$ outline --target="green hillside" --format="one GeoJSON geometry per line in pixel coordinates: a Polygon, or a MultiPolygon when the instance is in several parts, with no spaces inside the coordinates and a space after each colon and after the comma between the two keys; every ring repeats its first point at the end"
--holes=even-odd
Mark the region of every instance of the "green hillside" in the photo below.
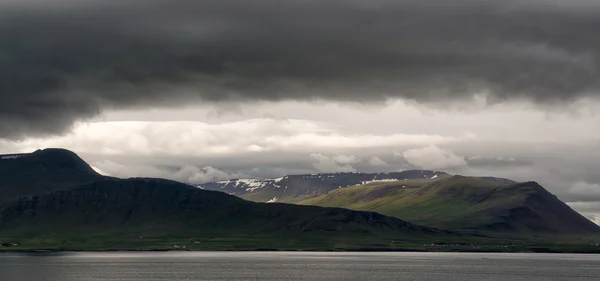
{"type": "Polygon", "coordinates": [[[504,182],[494,182],[484,179],[459,176],[444,176],[434,179],[425,179],[401,181],[390,183],[374,183],[339,189],[322,196],[302,201],[299,204],[333,207],[340,207],[366,211],[373,211],[392,216],[423,225],[446,229],[490,232],[549,233],[561,234],[570,233],[598,233],[599,227],[579,214],[534,182],[504,184],[504,182]]]}
{"type": "Polygon", "coordinates": [[[195,187],[172,181],[157,179],[118,179],[100,176],[76,155],[70,151],[51,149],[34,152],[16,159],[0,160],[0,193],[4,195],[0,200],[0,242],[18,245],[19,249],[61,249],[65,250],[92,249],[172,249],[176,243],[194,249],[328,249],[395,248],[434,242],[467,239],[471,237],[419,226],[394,218],[370,212],[360,212],[343,209],[281,204],[255,203],[219,192],[201,190],[195,187]]]}

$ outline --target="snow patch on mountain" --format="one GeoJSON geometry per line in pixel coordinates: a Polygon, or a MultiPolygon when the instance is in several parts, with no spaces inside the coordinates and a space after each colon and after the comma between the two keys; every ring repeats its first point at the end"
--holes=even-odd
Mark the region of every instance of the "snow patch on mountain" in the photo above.
{"type": "Polygon", "coordinates": [[[288,178],[288,176],[284,176],[286,177],[282,177],[273,179],[270,180],[276,183],[280,182],[288,178]]]}
{"type": "MultiPolygon", "coordinates": [[[[270,192],[285,192],[289,190],[296,192],[306,192],[310,193],[315,191],[324,192],[338,188],[343,188],[356,185],[374,183],[396,182],[408,179],[425,178],[434,179],[446,173],[435,171],[413,170],[388,173],[350,173],[342,172],[319,174],[292,175],[269,179],[235,179],[202,184],[197,187],[209,190],[218,190],[238,196],[243,196],[244,194],[261,192],[265,190],[270,190],[270,192]]],[[[265,202],[270,199],[267,198],[265,202]]],[[[272,194],[271,199],[273,200],[272,194]]]]}
{"type": "Polygon", "coordinates": [[[380,183],[391,182],[396,182],[400,180],[396,179],[373,179],[375,180],[367,181],[362,181],[361,184],[380,183]]]}

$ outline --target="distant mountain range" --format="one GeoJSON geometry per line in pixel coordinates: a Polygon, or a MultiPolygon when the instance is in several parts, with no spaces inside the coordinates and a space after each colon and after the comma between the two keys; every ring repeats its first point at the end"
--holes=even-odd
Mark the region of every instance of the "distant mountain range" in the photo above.
{"type": "Polygon", "coordinates": [[[584,233],[600,231],[598,226],[576,212],[535,182],[518,183],[509,179],[490,177],[473,177],[453,176],[440,171],[410,170],[409,171],[389,173],[343,173],[296,175],[264,180],[244,179],[222,181],[199,185],[202,189],[222,191],[249,200],[260,202],[278,202],[344,208],[381,213],[426,226],[461,231],[473,231],[489,233],[584,233]]]}
{"type": "Polygon", "coordinates": [[[192,186],[168,180],[143,178],[121,179],[101,176],[73,152],[60,149],[45,149],[28,154],[0,155],[0,242],[10,241],[23,249],[85,250],[98,249],[172,249],[176,243],[194,249],[321,249],[375,247],[399,247],[400,243],[391,245],[390,241],[396,240],[420,244],[424,241],[443,241],[448,238],[456,239],[463,236],[445,231],[415,225],[396,218],[384,216],[377,213],[353,211],[345,209],[279,204],[264,204],[251,202],[220,192],[202,190],[192,186]]]}
{"type": "Polygon", "coordinates": [[[325,194],[336,189],[361,184],[373,182],[383,182],[421,178],[433,178],[447,174],[443,172],[419,170],[411,170],[411,171],[384,173],[329,173],[297,175],[291,175],[273,179],[238,179],[214,182],[197,185],[201,189],[220,191],[250,200],[260,202],[286,202],[288,203],[325,194]]]}
{"type": "MultiPolygon", "coordinates": [[[[273,179],[236,179],[199,184],[195,185],[201,189],[225,192],[251,201],[272,203],[277,202],[292,203],[326,194],[337,189],[363,184],[395,182],[418,179],[435,179],[449,174],[440,171],[420,170],[407,170],[409,171],[382,173],[362,173],[350,172],[328,173],[296,175],[290,175],[273,179]]],[[[517,182],[508,179],[491,177],[479,177],[483,180],[500,183],[513,184],[517,182]]]]}
{"type": "MultiPolygon", "coordinates": [[[[0,245],[15,245],[17,250],[155,250],[184,249],[197,250],[252,250],[261,249],[282,250],[465,250],[556,251],[600,251],[589,246],[600,232],[599,227],[575,212],[534,182],[519,183],[499,178],[473,178],[454,176],[441,172],[420,170],[379,174],[345,173],[298,175],[266,180],[246,180],[242,179],[204,184],[199,187],[162,179],[141,178],[121,179],[99,175],[75,153],[61,149],[45,149],[26,154],[0,155],[0,245]],[[549,235],[557,235],[576,244],[573,249],[549,235]],[[501,233],[516,234],[509,237],[501,233]],[[551,245],[543,249],[538,245],[551,245]]],[[[8,249],[0,246],[0,251],[8,249]]]]}

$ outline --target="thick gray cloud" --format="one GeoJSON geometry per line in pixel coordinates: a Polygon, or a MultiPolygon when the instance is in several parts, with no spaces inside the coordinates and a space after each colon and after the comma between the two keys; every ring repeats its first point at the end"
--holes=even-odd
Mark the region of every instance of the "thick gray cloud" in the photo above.
{"type": "Polygon", "coordinates": [[[489,100],[526,99],[542,103],[571,101],[583,97],[597,97],[600,84],[598,71],[600,39],[596,34],[600,27],[600,5],[597,1],[571,0],[478,1],[474,0],[440,1],[434,0],[313,1],[171,0],[72,1],[11,0],[0,3],[0,43],[0,139],[65,132],[77,120],[92,117],[106,109],[174,105],[192,102],[263,100],[305,100],[318,99],[364,101],[381,101],[391,97],[413,99],[425,103],[469,99],[476,93],[487,92],[489,100]]]}

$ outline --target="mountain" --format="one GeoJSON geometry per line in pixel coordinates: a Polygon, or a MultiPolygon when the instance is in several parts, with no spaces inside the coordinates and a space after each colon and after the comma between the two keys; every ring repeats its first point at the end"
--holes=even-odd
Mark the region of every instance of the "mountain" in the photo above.
{"type": "Polygon", "coordinates": [[[298,202],[300,204],[347,208],[356,210],[373,211],[407,220],[422,225],[446,229],[491,232],[530,233],[552,233],[556,234],[575,233],[599,233],[600,227],[576,212],[538,184],[534,182],[515,183],[511,181],[446,175],[435,178],[390,182],[374,182],[335,190],[324,195],[298,202]]]}
{"type": "Polygon", "coordinates": [[[325,194],[336,189],[362,184],[374,182],[387,182],[401,180],[436,178],[447,174],[443,172],[419,170],[412,170],[408,171],[387,173],[331,173],[299,175],[291,175],[275,179],[238,179],[214,182],[198,185],[199,188],[207,190],[220,191],[249,200],[259,202],[279,202],[292,203],[325,194]]]}
{"type": "Polygon", "coordinates": [[[71,187],[100,180],[105,178],[97,173],[77,155],[70,151],[62,149],[45,149],[29,153],[4,155],[0,155],[0,191],[2,195],[0,198],[0,204],[16,199],[23,196],[29,196],[71,187]]]}
{"type": "Polygon", "coordinates": [[[370,212],[353,211],[345,209],[295,205],[254,203],[224,193],[203,190],[182,183],[160,179],[135,178],[129,179],[119,179],[101,176],[73,152],[60,149],[47,149],[28,154],[0,155],[0,193],[4,195],[0,200],[0,241],[15,241],[25,249],[169,249],[176,243],[196,249],[251,249],[264,247],[297,249],[372,248],[400,247],[405,243],[443,240],[449,237],[457,240],[457,234],[416,225],[399,219],[370,212]],[[400,241],[391,246],[390,241],[400,241]]]}
{"type": "Polygon", "coordinates": [[[498,183],[507,184],[517,184],[518,182],[516,181],[504,178],[491,177],[487,176],[488,177],[475,177],[475,178],[498,183]]]}

